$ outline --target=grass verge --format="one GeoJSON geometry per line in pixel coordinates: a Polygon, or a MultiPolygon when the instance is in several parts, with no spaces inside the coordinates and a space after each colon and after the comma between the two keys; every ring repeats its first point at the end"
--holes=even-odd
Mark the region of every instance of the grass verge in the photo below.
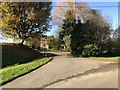
{"type": "Polygon", "coordinates": [[[91,59],[103,60],[107,60],[116,61],[120,61],[120,56],[115,56],[117,57],[91,57],[91,59]]]}
{"type": "Polygon", "coordinates": [[[44,58],[35,60],[31,62],[23,64],[18,65],[5,68],[0,70],[0,75],[1,79],[0,80],[0,84],[5,84],[5,83],[10,81],[18,77],[19,76],[21,76],[39,67],[45,64],[51,60],[52,60],[52,57],[46,57],[44,58]]]}

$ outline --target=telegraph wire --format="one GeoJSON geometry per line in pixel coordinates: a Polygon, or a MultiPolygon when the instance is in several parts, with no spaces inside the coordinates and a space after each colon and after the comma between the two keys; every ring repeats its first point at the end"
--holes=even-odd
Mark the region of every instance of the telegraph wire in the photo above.
{"type": "MultiPolygon", "coordinates": [[[[88,6],[91,7],[109,7],[107,8],[114,7],[120,7],[120,6],[88,6]]],[[[51,6],[54,7],[74,7],[78,5],[67,6],[63,5],[65,6],[51,6]]],[[[80,7],[80,6],[79,5],[79,7],[80,7]]],[[[82,6],[81,5],[81,7],[82,7],[82,6]]]]}

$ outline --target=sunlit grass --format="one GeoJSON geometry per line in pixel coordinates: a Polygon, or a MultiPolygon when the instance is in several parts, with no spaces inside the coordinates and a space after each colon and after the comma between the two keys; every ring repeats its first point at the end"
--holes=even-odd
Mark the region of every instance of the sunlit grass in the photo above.
{"type": "Polygon", "coordinates": [[[0,78],[0,83],[4,83],[10,81],[15,78],[29,72],[32,70],[36,69],[36,68],[41,66],[45,64],[51,60],[53,58],[51,57],[45,57],[47,58],[38,59],[28,63],[17,65],[5,68],[0,70],[0,74],[1,80],[0,78]]]}
{"type": "Polygon", "coordinates": [[[101,60],[113,60],[115,61],[119,60],[120,62],[120,56],[115,56],[117,57],[90,57],[90,59],[94,59],[101,60]]]}

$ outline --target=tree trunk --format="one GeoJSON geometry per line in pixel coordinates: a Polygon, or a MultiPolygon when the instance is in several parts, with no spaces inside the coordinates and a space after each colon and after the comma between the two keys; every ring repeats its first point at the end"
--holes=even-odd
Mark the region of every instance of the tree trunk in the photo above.
{"type": "Polygon", "coordinates": [[[22,38],[22,42],[19,44],[23,45],[24,41],[22,38]]]}
{"type": "Polygon", "coordinates": [[[23,44],[25,40],[25,37],[24,38],[23,36],[22,41],[20,44],[20,45],[24,45],[23,44]]]}

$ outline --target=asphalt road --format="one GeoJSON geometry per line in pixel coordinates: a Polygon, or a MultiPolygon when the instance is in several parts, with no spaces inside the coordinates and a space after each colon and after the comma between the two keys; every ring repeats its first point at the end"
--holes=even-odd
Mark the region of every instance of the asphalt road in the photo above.
{"type": "Polygon", "coordinates": [[[47,87],[45,88],[118,88],[118,70],[116,69],[114,70],[109,70],[105,72],[101,72],[95,71],[97,72],[86,75],[79,76],[64,80],[57,83],[53,83],[55,84],[50,85],[47,87]]]}
{"type": "Polygon", "coordinates": [[[40,88],[51,87],[49,88],[58,87],[78,87],[76,88],[85,87],[117,87],[117,83],[116,81],[118,76],[117,68],[113,69],[111,69],[107,70],[103,73],[105,66],[110,66],[110,68],[113,63],[117,63],[115,62],[103,61],[87,60],[83,58],[72,58],[68,57],[65,53],[57,53],[58,56],[55,56],[52,61],[45,65],[30,73],[16,79],[8,83],[1,87],[4,88],[40,88]],[[97,71],[102,72],[100,73],[102,74],[97,73],[97,74],[94,73],[97,71]],[[101,69],[103,66],[103,70],[101,70],[99,71],[100,67],[101,69]],[[84,83],[87,81],[87,84],[84,83]],[[103,82],[104,84],[104,85],[102,84],[103,82]],[[95,83],[97,82],[98,84],[95,83]],[[67,83],[66,81],[67,79],[67,83]],[[112,81],[112,85],[111,83],[112,81]],[[108,76],[110,77],[107,77],[108,76]],[[108,84],[105,84],[106,83],[108,84]]]}

